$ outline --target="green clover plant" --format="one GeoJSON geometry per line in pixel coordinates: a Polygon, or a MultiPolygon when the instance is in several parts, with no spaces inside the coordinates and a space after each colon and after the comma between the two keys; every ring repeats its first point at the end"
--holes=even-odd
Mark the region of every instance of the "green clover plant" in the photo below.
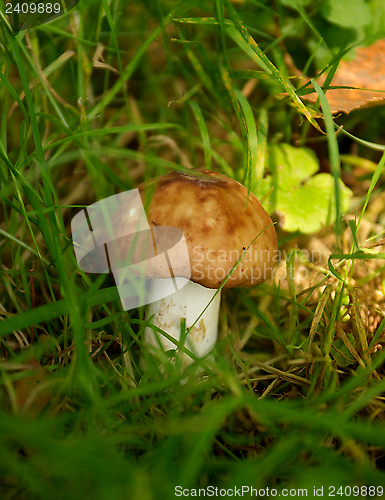
{"type": "MultiPolygon", "coordinates": [[[[306,234],[315,233],[324,225],[330,224],[335,220],[336,214],[335,189],[334,178],[329,173],[319,173],[319,164],[314,152],[306,148],[297,148],[285,143],[269,145],[266,164],[270,173],[259,181],[258,190],[255,184],[255,192],[268,212],[277,211],[281,218],[280,226],[287,232],[299,231],[306,234]]],[[[340,179],[340,193],[341,213],[348,209],[352,192],[340,179]]]]}

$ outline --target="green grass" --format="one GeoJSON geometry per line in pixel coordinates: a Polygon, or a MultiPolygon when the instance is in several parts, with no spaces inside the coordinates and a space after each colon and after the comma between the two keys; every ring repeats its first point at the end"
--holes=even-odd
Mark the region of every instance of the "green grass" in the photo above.
{"type": "Polygon", "coordinates": [[[247,1],[181,1],[80,0],[76,11],[27,32],[11,33],[1,4],[0,41],[0,336],[2,349],[0,407],[0,496],[5,499],[173,499],[176,485],[188,488],[251,486],[255,488],[307,488],[310,499],[314,487],[385,486],[385,463],[383,337],[385,307],[383,247],[369,247],[383,236],[383,162],[381,158],[385,113],[381,107],[357,111],[344,117],[333,117],[326,105],[327,90],[312,81],[321,101],[323,116],[301,99],[303,82],[296,80],[284,61],[288,49],[299,69],[316,75],[326,70],[331,76],[346,49],[374,34],[368,25],[338,39],[336,27],[320,10],[306,3],[291,10],[289,2],[247,1]],[[88,275],[78,268],[72,245],[70,223],[75,213],[96,201],[137,186],[141,181],[184,167],[213,168],[255,188],[265,174],[269,144],[284,142],[312,147],[336,181],[337,220],[316,235],[288,234],[277,228],[287,279],[275,279],[256,288],[224,291],[220,313],[220,336],[213,358],[198,360],[186,374],[163,353],[160,357],[164,367],[146,354],[141,338],[147,324],[143,309],[123,312],[115,284],[108,275],[88,275]],[[349,215],[338,210],[338,180],[353,177],[354,195],[349,215]],[[329,251],[323,261],[311,262],[304,251],[321,243],[329,251]],[[353,150],[358,165],[370,159],[371,170],[355,170],[349,162],[353,150]],[[343,124],[350,139],[333,131],[343,124]],[[307,280],[299,280],[301,267],[309,272],[307,280]],[[148,367],[144,370],[139,361],[144,352],[148,367]],[[252,91],[246,89],[254,77],[258,79],[252,91]]]}

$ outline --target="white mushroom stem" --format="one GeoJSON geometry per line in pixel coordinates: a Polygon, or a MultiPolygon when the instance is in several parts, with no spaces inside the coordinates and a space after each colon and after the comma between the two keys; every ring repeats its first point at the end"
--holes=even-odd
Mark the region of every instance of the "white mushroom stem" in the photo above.
{"type": "MultiPolygon", "coordinates": [[[[186,333],[200,315],[199,319],[186,337],[185,346],[198,357],[203,357],[213,349],[217,338],[220,297],[219,291],[207,309],[201,314],[217,291],[216,289],[210,289],[183,278],[168,279],[157,280],[150,293],[150,299],[155,297],[164,296],[169,291],[175,291],[175,282],[179,290],[166,297],[151,303],[148,307],[148,317],[152,317],[152,323],[175,339],[179,341],[181,332],[181,319],[186,318],[186,333]],[[183,285],[187,280],[187,284],[183,285]]],[[[161,334],[156,334],[151,328],[147,327],[144,336],[144,343],[158,349],[160,340],[164,350],[177,349],[176,345],[161,334]]],[[[193,361],[188,355],[184,354],[183,364],[186,366],[193,361]]]]}

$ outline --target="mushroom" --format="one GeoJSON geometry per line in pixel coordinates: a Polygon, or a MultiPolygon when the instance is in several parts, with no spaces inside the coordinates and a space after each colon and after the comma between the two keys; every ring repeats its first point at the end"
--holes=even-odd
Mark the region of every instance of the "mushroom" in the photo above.
{"type": "MultiPolygon", "coordinates": [[[[187,335],[185,346],[198,357],[204,356],[212,350],[217,338],[220,288],[251,287],[258,285],[272,275],[277,247],[277,237],[272,221],[256,196],[240,183],[217,172],[202,170],[195,170],[187,173],[174,172],[161,176],[138,186],[150,227],[155,229],[164,226],[182,229],[188,251],[189,267],[183,255],[175,251],[168,261],[169,267],[163,271],[157,268],[156,279],[150,291],[148,314],[152,319],[152,323],[179,342],[181,330],[181,319],[185,318],[187,335]]],[[[153,328],[147,327],[144,334],[144,342],[153,348],[176,349],[175,344],[163,336],[155,334],[153,328]]],[[[191,358],[184,354],[183,362],[185,366],[191,362],[191,358]]]]}

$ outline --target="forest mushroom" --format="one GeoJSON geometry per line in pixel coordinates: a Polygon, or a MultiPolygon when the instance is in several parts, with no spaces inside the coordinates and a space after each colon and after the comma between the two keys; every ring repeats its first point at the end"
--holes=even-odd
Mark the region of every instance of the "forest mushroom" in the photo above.
{"type": "MultiPolygon", "coordinates": [[[[139,186],[139,190],[150,227],[157,228],[165,226],[182,229],[188,250],[189,264],[175,252],[168,262],[170,267],[164,271],[157,269],[156,275],[157,279],[150,293],[148,312],[154,325],[179,341],[181,328],[181,317],[186,319],[186,331],[196,322],[186,338],[186,347],[199,357],[206,355],[214,346],[217,336],[220,295],[219,289],[241,257],[239,264],[230,275],[223,288],[256,286],[272,275],[275,253],[277,249],[277,238],[271,219],[254,194],[241,184],[230,178],[212,171],[196,170],[187,173],[173,172],[154,179],[139,186]],[[202,313],[211,300],[209,307],[202,313]]],[[[175,344],[161,335],[157,336],[152,328],[145,328],[144,343],[157,349],[160,342],[165,350],[176,349],[175,344]]],[[[184,354],[184,365],[192,360],[184,354]]],[[[120,212],[124,214],[124,206],[120,212]]]]}

